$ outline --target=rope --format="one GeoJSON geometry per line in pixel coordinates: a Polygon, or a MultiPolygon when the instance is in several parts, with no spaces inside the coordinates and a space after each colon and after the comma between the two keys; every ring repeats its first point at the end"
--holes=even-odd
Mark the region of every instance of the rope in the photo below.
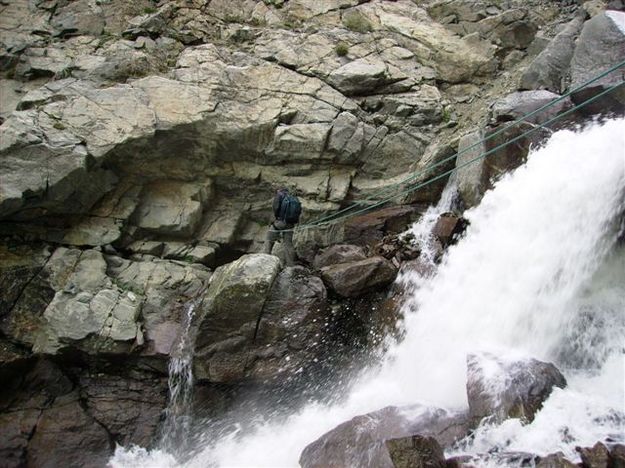
{"type": "Polygon", "coordinates": [[[394,187],[399,186],[411,181],[424,174],[452,160],[491,139],[505,132],[516,125],[564,100],[574,93],[601,79],[625,65],[625,60],[606,70],[597,76],[568,91],[568,92],[537,109],[529,113],[499,129],[488,136],[474,143],[460,151],[420,171],[416,172],[399,182],[394,183],[362,200],[334,213],[302,225],[299,227],[311,226],[327,220],[335,218],[339,215],[367,202],[376,199],[380,196],[392,191],[394,187]]]}
{"type": "MultiPolygon", "coordinates": [[[[273,232],[286,232],[309,229],[313,227],[322,226],[369,211],[384,204],[400,195],[405,195],[436,181],[450,174],[467,165],[477,161],[520,139],[581,108],[587,105],[624,84],[621,82],[609,88],[564,112],[559,114],[545,122],[534,127],[520,135],[499,145],[494,148],[463,164],[416,185],[359,210],[340,216],[342,214],[364,204],[365,201],[374,199],[391,191],[390,186],[372,195],[363,201],[354,204],[337,212],[291,229],[276,230],[269,229],[273,232]]],[[[605,71],[596,77],[573,89],[543,106],[527,114],[457,153],[413,174],[402,181],[392,184],[391,187],[402,185],[449,161],[504,132],[516,125],[552,106],[573,94],[625,65],[625,60],[605,71]]]]}

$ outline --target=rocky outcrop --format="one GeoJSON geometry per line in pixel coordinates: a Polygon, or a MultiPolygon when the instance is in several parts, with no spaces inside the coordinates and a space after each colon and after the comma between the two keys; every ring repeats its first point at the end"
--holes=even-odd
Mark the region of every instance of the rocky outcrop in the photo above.
{"type": "Polygon", "coordinates": [[[206,294],[198,324],[194,365],[196,378],[214,383],[264,382],[269,383],[276,381],[284,383],[296,378],[304,369],[318,361],[321,356],[321,339],[327,318],[326,290],[321,280],[302,267],[292,267],[281,270],[278,257],[262,254],[244,256],[232,263],[218,269],[211,280],[211,285],[206,294]]]}
{"type": "Polygon", "coordinates": [[[444,410],[416,405],[403,408],[387,407],[369,414],[358,416],[342,424],[307,446],[302,453],[299,462],[303,468],[334,466],[372,466],[390,468],[394,466],[389,451],[395,444],[388,445],[385,441],[419,434],[423,437],[433,437],[441,446],[446,447],[465,434],[466,428],[464,415],[450,413],[444,410]]]}
{"type": "Polygon", "coordinates": [[[485,418],[499,423],[508,418],[518,418],[525,422],[531,422],[539,409],[555,387],[564,388],[566,384],[566,380],[554,365],[533,359],[525,361],[510,360],[487,353],[467,356],[467,392],[470,416],[475,426],[485,418]]]}
{"type": "Polygon", "coordinates": [[[346,244],[339,244],[327,248],[316,256],[313,262],[313,266],[318,269],[320,269],[331,265],[353,261],[365,260],[366,256],[363,248],[358,246],[346,244]]]}
{"type": "MultiPolygon", "coordinates": [[[[528,88],[565,92],[569,73],[575,82],[600,64],[613,65],[620,40],[611,15],[593,11],[593,24],[576,19],[548,45],[557,28],[552,24],[570,21],[575,9],[536,0],[516,1],[363,2],[354,0],[224,1],[38,1],[16,0],[0,4],[0,371],[6,392],[2,392],[0,455],[11,464],[81,465],[104,462],[116,443],[148,445],[153,441],[166,399],[167,361],[180,337],[186,303],[205,298],[192,329],[199,331],[195,373],[200,384],[198,406],[214,397],[209,413],[219,413],[226,388],[303,384],[318,370],[333,366],[332,346],[346,356],[368,340],[356,335],[385,314],[373,292],[393,281],[399,263],[418,254],[400,255],[388,236],[402,232],[430,204],[438,198],[456,161],[459,135],[475,127],[483,128],[491,101],[514,90],[511,77],[521,75],[525,59],[547,44],[524,80],[528,88]],[[323,280],[303,267],[280,269],[275,256],[241,256],[260,250],[270,216],[270,199],[274,184],[293,188],[304,203],[304,222],[358,202],[358,211],[388,198],[389,206],[295,233],[299,258],[321,270],[323,280]],[[599,57],[587,58],[588,49],[605,42],[599,57]],[[336,243],[353,244],[349,249],[322,249],[336,243]],[[437,177],[437,181],[414,191],[415,186],[437,177]],[[583,26],[578,46],[571,44],[583,26]],[[325,282],[334,293],[328,302],[325,282]]],[[[516,148],[459,177],[467,207],[475,204],[495,177],[523,162],[525,148],[516,148]]],[[[534,92],[509,95],[492,107],[491,122],[499,125],[543,104],[551,95],[534,92]]],[[[445,244],[456,234],[455,228],[442,221],[437,235],[445,244]]],[[[513,134],[505,133],[483,149],[488,150],[513,134]]],[[[388,314],[391,329],[398,315],[388,314]]]]}
{"type": "Polygon", "coordinates": [[[557,453],[542,457],[536,466],[538,468],[573,468],[579,466],[565,458],[564,454],[561,452],[557,452],[557,453]]]}
{"type": "Polygon", "coordinates": [[[533,61],[521,77],[520,84],[520,88],[532,90],[539,89],[544,89],[558,94],[562,92],[567,88],[568,72],[575,48],[575,40],[578,36],[584,22],[584,15],[579,15],[570,22],[566,26],[540,53],[533,61]]]}
{"type": "Polygon", "coordinates": [[[155,437],[161,411],[165,404],[167,395],[166,379],[162,376],[153,375],[149,371],[136,372],[125,381],[117,374],[82,372],[78,375],[44,358],[28,360],[15,370],[19,374],[7,373],[7,368],[3,367],[2,374],[4,385],[0,398],[1,416],[0,452],[5,466],[54,466],[68,464],[75,466],[89,466],[106,463],[115,442],[147,444],[155,437]]]}
{"type": "MultiPolygon", "coordinates": [[[[625,54],[625,31],[622,26],[625,21],[625,12],[609,11],[595,16],[584,24],[571,61],[571,88],[575,88],[596,76],[599,72],[603,72],[623,61],[625,54]]],[[[573,94],[572,98],[574,102],[580,103],[608,88],[623,81],[622,70],[615,70],[588,87],[573,94]]],[[[584,111],[588,113],[609,112],[622,112],[625,107],[625,91],[620,87],[584,111]]]]}
{"type": "Polygon", "coordinates": [[[383,257],[375,256],[363,260],[340,263],[321,268],[321,275],[325,283],[334,291],[338,294],[344,297],[355,297],[389,284],[394,280],[397,274],[397,268],[390,262],[383,257]]]}

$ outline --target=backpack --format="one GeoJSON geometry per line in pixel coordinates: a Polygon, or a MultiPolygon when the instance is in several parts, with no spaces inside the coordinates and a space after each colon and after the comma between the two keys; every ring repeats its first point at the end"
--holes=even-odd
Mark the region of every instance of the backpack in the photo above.
{"type": "Polygon", "coordinates": [[[301,204],[298,198],[295,196],[287,193],[282,199],[280,207],[280,219],[283,219],[286,223],[290,224],[294,224],[298,223],[301,213],[301,204]]]}

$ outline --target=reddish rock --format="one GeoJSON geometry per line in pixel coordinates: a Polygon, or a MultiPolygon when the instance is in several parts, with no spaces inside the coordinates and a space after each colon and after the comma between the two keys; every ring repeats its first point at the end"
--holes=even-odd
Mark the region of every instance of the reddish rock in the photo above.
{"type": "Polygon", "coordinates": [[[454,413],[438,408],[427,407],[422,405],[412,405],[405,407],[387,407],[377,411],[356,417],[339,425],[310,444],[303,450],[299,461],[302,468],[335,468],[353,466],[383,468],[393,468],[393,464],[386,441],[398,438],[411,437],[416,434],[426,437],[434,437],[440,446],[448,447],[467,434],[466,414],[454,413]]]}
{"type": "Polygon", "coordinates": [[[326,267],[321,269],[322,278],[326,285],[340,295],[344,297],[356,297],[370,291],[380,287],[385,286],[393,282],[397,274],[398,270],[391,262],[380,256],[376,256],[359,261],[334,265],[326,267]]]}
{"type": "Polygon", "coordinates": [[[625,445],[620,444],[616,444],[611,447],[609,455],[609,468],[625,468],[625,445]]]}
{"type": "Polygon", "coordinates": [[[578,468],[578,465],[566,459],[562,452],[558,452],[541,458],[539,462],[536,466],[536,468],[578,468]]]}
{"type": "Polygon", "coordinates": [[[443,450],[435,438],[427,436],[415,435],[410,437],[385,440],[386,446],[393,464],[394,468],[415,468],[419,467],[426,468],[446,468],[446,463],[443,450]]]}
{"type": "Polygon", "coordinates": [[[517,418],[531,422],[539,409],[555,387],[565,388],[566,384],[565,378],[553,364],[531,359],[521,360],[485,353],[467,355],[467,393],[470,413],[473,423],[478,424],[483,418],[489,418],[494,422],[501,422],[508,418],[517,418]]]}
{"type": "Polygon", "coordinates": [[[439,217],[432,230],[432,234],[440,241],[443,246],[446,246],[453,243],[454,239],[462,233],[466,227],[466,221],[462,218],[460,218],[450,213],[445,213],[439,217]]]}
{"type": "Polygon", "coordinates": [[[583,468],[608,468],[609,452],[606,446],[600,442],[598,442],[591,448],[576,447],[576,451],[580,454],[583,468]]]}
{"type": "Polygon", "coordinates": [[[315,257],[313,264],[314,268],[319,269],[331,265],[347,262],[363,260],[366,258],[363,248],[359,246],[347,244],[341,244],[328,247],[315,257]]]}
{"type": "Polygon", "coordinates": [[[361,245],[371,245],[381,240],[385,234],[402,232],[413,222],[417,219],[418,215],[421,210],[419,207],[410,205],[403,205],[385,208],[350,218],[346,221],[344,238],[346,242],[361,245]]]}

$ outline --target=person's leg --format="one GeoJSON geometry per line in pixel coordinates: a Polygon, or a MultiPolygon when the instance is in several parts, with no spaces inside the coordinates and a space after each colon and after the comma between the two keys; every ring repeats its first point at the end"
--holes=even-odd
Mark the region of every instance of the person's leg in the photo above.
{"type": "Polygon", "coordinates": [[[267,232],[263,252],[266,254],[271,254],[274,243],[277,241],[280,235],[279,231],[277,231],[273,225],[271,223],[267,232]]]}
{"type": "Polygon", "coordinates": [[[293,238],[293,232],[294,231],[290,230],[283,233],[284,247],[286,265],[291,266],[295,265],[295,259],[296,255],[292,240],[293,238]]]}

